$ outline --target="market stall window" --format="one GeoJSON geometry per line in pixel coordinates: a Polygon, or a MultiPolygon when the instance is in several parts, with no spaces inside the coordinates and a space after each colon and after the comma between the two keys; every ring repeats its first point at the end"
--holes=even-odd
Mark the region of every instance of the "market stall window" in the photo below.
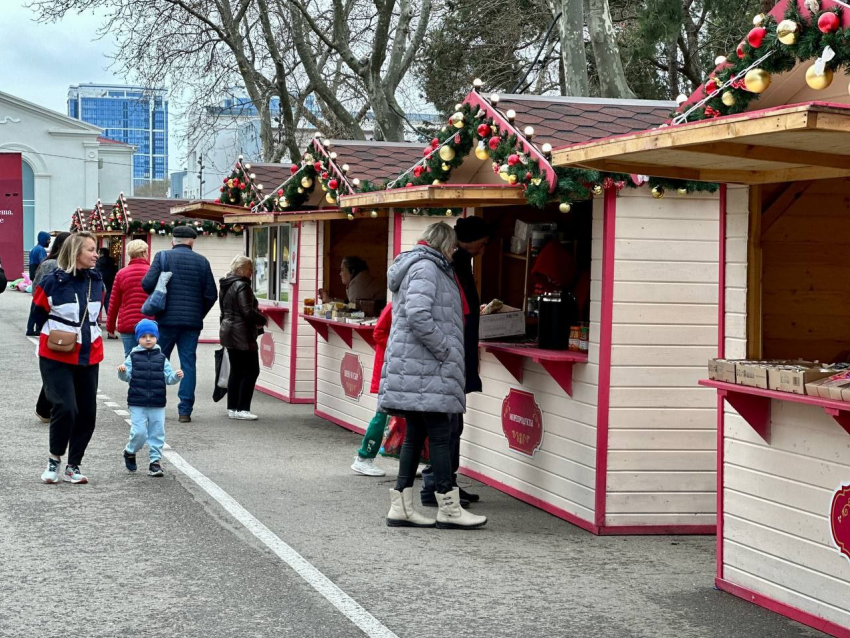
{"type": "Polygon", "coordinates": [[[254,227],[251,231],[251,255],[254,262],[254,272],[253,285],[255,296],[260,300],[288,303],[290,299],[290,287],[294,270],[292,257],[297,250],[297,229],[291,228],[290,223],[277,226],[254,227]]]}

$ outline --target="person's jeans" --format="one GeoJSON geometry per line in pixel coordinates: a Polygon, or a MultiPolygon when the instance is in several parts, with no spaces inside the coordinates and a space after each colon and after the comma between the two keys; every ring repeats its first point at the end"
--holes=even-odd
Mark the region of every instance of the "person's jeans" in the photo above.
{"type": "Polygon", "coordinates": [[[36,336],[38,333],[35,317],[36,311],[36,307],[34,303],[31,303],[31,305],[26,327],[26,336],[36,336]]]}
{"type": "MultiPolygon", "coordinates": [[[[448,416],[452,419],[451,447],[452,485],[457,486],[457,475],[460,463],[460,440],[463,430],[463,414],[452,414],[448,416]]],[[[436,485],[433,467],[425,467],[422,472],[422,486],[420,494],[421,498],[428,498],[435,493],[436,485]]]]}
{"type": "Polygon", "coordinates": [[[192,330],[173,327],[161,326],[159,344],[164,355],[170,359],[172,352],[176,346],[179,355],[180,363],[184,376],[179,386],[178,395],[180,401],[178,407],[178,415],[191,415],[195,401],[196,379],[196,368],[197,348],[200,330],[192,330]]]}
{"type": "Polygon", "coordinates": [[[138,345],[138,342],[135,338],[134,334],[123,333],[119,333],[121,339],[123,344],[124,350],[124,355],[126,360],[127,355],[128,357],[132,349],[138,345]]]}
{"type": "Polygon", "coordinates": [[[47,399],[44,385],[42,385],[36,406],[36,414],[41,417],[50,419],[53,407],[52,403],[47,399]]]}
{"type": "Polygon", "coordinates": [[[360,458],[367,459],[372,459],[376,458],[381,446],[389,417],[388,414],[378,412],[374,415],[367,428],[363,438],[361,446],[357,453],[360,458]]]}
{"type": "Polygon", "coordinates": [[[429,449],[437,493],[442,494],[448,493],[453,487],[452,476],[451,441],[455,418],[450,414],[423,412],[411,412],[406,414],[407,427],[405,440],[401,450],[399,471],[395,489],[400,491],[413,486],[421,452],[425,439],[429,438],[429,449]]]}
{"type": "Polygon", "coordinates": [[[53,405],[51,416],[49,446],[51,455],[62,457],[68,448],[68,464],[77,466],[81,463],[95,428],[97,405],[96,399],[98,384],[99,365],[83,366],[65,363],[42,357],[38,360],[46,397],[53,405]]]}
{"type": "Polygon", "coordinates": [[[128,443],[125,449],[129,454],[137,454],[147,442],[149,449],[150,463],[161,460],[163,447],[165,440],[165,408],[151,408],[136,406],[129,406],[128,409],[130,413],[131,427],[128,443]]]}
{"type": "Polygon", "coordinates": [[[260,373],[259,360],[259,352],[240,350],[229,348],[227,350],[230,366],[228,382],[227,403],[227,409],[237,411],[250,411],[251,404],[257,379],[260,373]]]}

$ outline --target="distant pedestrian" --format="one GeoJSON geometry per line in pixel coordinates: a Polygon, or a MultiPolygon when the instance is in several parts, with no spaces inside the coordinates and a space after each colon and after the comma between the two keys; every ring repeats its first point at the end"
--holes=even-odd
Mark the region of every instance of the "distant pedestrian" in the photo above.
{"type": "Polygon", "coordinates": [[[97,268],[101,273],[106,291],[105,308],[108,312],[112,289],[118,270],[118,265],[114,258],[112,257],[108,248],[101,248],[99,252],[99,257],[97,261],[97,268]]]}
{"type": "Polygon", "coordinates": [[[465,511],[460,503],[459,489],[452,482],[451,437],[455,415],[463,413],[466,405],[463,318],[468,311],[450,261],[458,243],[454,231],[448,224],[441,222],[429,226],[413,250],[398,255],[388,272],[389,287],[392,292],[393,317],[378,401],[378,410],[406,418],[407,427],[395,489],[391,490],[391,507],[386,519],[388,526],[437,527],[469,529],[483,526],[488,519],[465,511]],[[417,513],[413,507],[413,485],[422,447],[427,437],[439,508],[436,521],[417,513]]]}
{"type": "Polygon", "coordinates": [[[231,272],[220,280],[220,307],[221,311],[220,344],[227,349],[230,366],[229,378],[227,391],[228,415],[231,419],[248,420],[256,420],[258,416],[250,412],[251,404],[257,379],[260,372],[257,339],[259,333],[268,321],[258,310],[258,302],[252,290],[253,262],[246,256],[237,256],[231,263],[231,272]]]}
{"type": "Polygon", "coordinates": [[[149,294],[154,291],[161,272],[171,272],[172,276],[168,284],[165,310],[156,317],[160,331],[160,347],[169,360],[176,345],[184,375],[178,391],[179,403],[178,408],[179,422],[190,423],[195,400],[196,378],[196,356],[198,342],[203,325],[204,318],[215,304],[218,297],[214,277],[208,260],[192,250],[197,233],[189,226],[177,226],[172,233],[172,250],[160,252],[152,261],[150,269],[142,281],[142,288],[149,294]]]}
{"type": "Polygon", "coordinates": [[[159,336],[159,329],[155,321],[143,318],[135,327],[134,334],[137,344],[117,369],[119,378],[129,383],[128,402],[131,424],[129,439],[123,453],[126,468],[131,472],[137,471],[136,455],[147,442],[149,450],[149,476],[160,477],[164,474],[161,464],[162,450],[165,441],[166,386],[178,383],[185,376],[181,370],[174,371],[157,343],[159,336]]]}
{"type": "MultiPolygon", "coordinates": [[[[32,284],[32,290],[34,295],[37,283],[35,280],[39,269],[42,263],[48,259],[48,254],[46,249],[50,241],[50,233],[41,230],[38,235],[37,244],[31,250],[29,256],[29,277],[32,284]]],[[[26,331],[26,336],[37,336],[38,332],[35,325],[35,320],[32,308],[27,322],[26,331]]],[[[61,248],[61,242],[58,247],[61,248]]],[[[58,249],[56,252],[58,256],[58,249]]]]}
{"type": "MultiPolygon", "coordinates": [[[[374,461],[381,447],[389,416],[388,414],[378,411],[373,417],[369,424],[363,437],[362,442],[351,468],[354,472],[368,476],[380,477],[385,476],[385,471],[375,466],[374,461]]],[[[392,320],[392,305],[390,302],[382,311],[375,325],[373,333],[373,339],[375,343],[375,351],[372,377],[370,391],[375,394],[379,392],[382,369],[384,364],[386,347],[389,336],[392,320]]]]}
{"type": "Polygon", "coordinates": [[[8,282],[6,277],[5,272],[2,266],[2,263],[0,263],[0,295],[7,288],[8,282]]]}
{"type": "MultiPolygon", "coordinates": [[[[56,236],[51,247],[48,257],[39,266],[33,280],[33,290],[47,276],[58,268],[58,256],[65,241],[70,236],[70,232],[63,232],[56,236]]],[[[42,423],[50,423],[50,417],[52,409],[52,403],[47,399],[43,384],[36,405],[36,414],[42,423]]],[[[35,327],[35,314],[37,310],[34,300],[30,312],[30,323],[35,327]]]]}
{"type": "Polygon", "coordinates": [[[135,337],[135,328],[139,321],[145,318],[151,318],[142,314],[141,308],[148,296],[142,288],[142,281],[149,269],[149,250],[147,242],[143,240],[133,240],[127,244],[127,253],[130,260],[126,267],[118,272],[113,285],[108,309],[106,329],[108,334],[115,335],[117,329],[123,342],[125,357],[129,355],[130,351],[138,345],[138,341],[135,337]]]}
{"type": "Polygon", "coordinates": [[[58,258],[58,268],[43,279],[35,289],[34,300],[37,307],[36,320],[40,332],[39,349],[39,365],[47,399],[52,403],[48,466],[41,478],[46,483],[58,483],[61,458],[68,449],[68,461],[62,479],[73,484],[87,483],[87,477],[80,472],[80,465],[95,428],[99,365],[103,358],[103,343],[96,319],[101,309],[104,290],[100,275],[95,268],[97,257],[96,236],[87,231],[72,235],[65,241],[58,258]]]}

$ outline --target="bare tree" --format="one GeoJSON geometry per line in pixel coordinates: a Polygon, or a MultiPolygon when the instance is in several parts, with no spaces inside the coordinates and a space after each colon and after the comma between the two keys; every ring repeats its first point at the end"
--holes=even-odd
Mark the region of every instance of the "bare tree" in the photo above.
{"type": "Polygon", "coordinates": [[[163,179],[161,180],[156,180],[140,185],[135,186],[134,191],[134,197],[145,197],[162,198],[167,196],[170,185],[170,179],[163,179]]]}
{"type": "Polygon", "coordinates": [[[634,98],[634,94],[628,84],[611,16],[608,0],[585,0],[588,17],[588,25],[602,97],[617,98],[634,98]]]}
{"type": "Polygon", "coordinates": [[[586,96],[590,95],[584,35],[584,8],[581,0],[546,0],[554,17],[560,15],[558,22],[558,30],[560,38],[560,50],[563,73],[563,79],[562,90],[564,95],[575,96],[586,96]]]}

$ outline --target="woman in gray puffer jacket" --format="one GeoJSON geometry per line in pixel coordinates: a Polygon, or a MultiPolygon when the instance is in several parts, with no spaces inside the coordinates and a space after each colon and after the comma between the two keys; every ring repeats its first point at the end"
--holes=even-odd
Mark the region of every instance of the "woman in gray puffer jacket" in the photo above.
{"type": "Polygon", "coordinates": [[[393,318],[382,373],[378,403],[378,410],[405,417],[407,424],[406,437],[401,451],[399,472],[395,489],[391,490],[391,508],[386,520],[389,526],[463,528],[482,527],[487,517],[473,515],[461,508],[458,489],[452,483],[451,446],[452,415],[465,412],[465,375],[463,319],[465,303],[451,265],[451,256],[456,247],[456,235],[450,226],[441,222],[429,226],[414,249],[398,256],[388,271],[388,284],[393,296],[393,318]],[[435,477],[438,507],[437,521],[417,513],[413,507],[413,484],[421,450],[427,437],[429,441],[430,457],[435,477]]]}

